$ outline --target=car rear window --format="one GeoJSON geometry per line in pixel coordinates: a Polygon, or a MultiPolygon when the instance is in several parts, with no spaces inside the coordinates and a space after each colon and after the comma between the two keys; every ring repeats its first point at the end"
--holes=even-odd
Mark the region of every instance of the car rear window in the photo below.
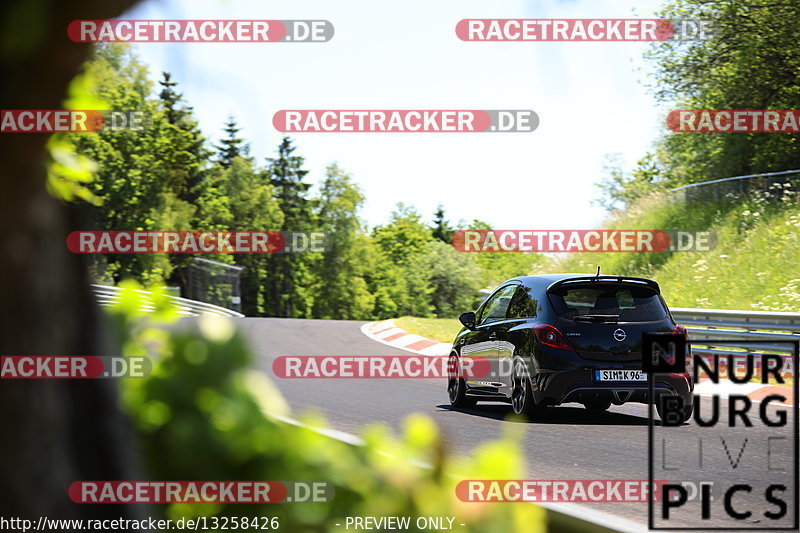
{"type": "Polygon", "coordinates": [[[548,294],[554,307],[559,315],[566,318],[573,318],[579,315],[619,315],[619,321],[632,322],[661,320],[667,316],[667,310],[656,292],[649,288],[610,284],[557,287],[548,294]]]}

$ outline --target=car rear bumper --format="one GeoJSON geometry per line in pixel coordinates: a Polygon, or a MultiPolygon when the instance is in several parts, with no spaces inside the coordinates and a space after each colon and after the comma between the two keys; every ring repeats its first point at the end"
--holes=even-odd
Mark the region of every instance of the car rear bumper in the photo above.
{"type": "MultiPolygon", "coordinates": [[[[574,402],[580,403],[601,402],[609,402],[619,405],[630,402],[650,404],[648,381],[600,382],[594,380],[594,369],[581,369],[558,372],[539,373],[532,384],[536,403],[552,405],[574,402]]],[[[677,395],[682,397],[686,405],[691,405],[693,397],[689,380],[670,376],[657,376],[653,384],[654,399],[664,395],[677,395]]]]}

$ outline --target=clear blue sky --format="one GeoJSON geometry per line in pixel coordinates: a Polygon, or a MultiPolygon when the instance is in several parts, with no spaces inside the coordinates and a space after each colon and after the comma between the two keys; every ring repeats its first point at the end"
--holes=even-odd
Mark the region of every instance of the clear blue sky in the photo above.
{"type": "Polygon", "coordinates": [[[328,19],[335,25],[335,36],[329,43],[142,43],[134,46],[156,80],[162,70],[170,71],[197,114],[203,131],[216,142],[229,113],[235,115],[259,162],[272,155],[282,136],[271,124],[273,114],[279,109],[534,109],[540,116],[540,127],[533,133],[479,134],[420,134],[310,133],[293,135],[300,155],[306,157],[310,182],[319,183],[328,164],[338,162],[363,189],[368,200],[361,214],[370,225],[384,223],[397,201],[413,205],[429,219],[438,203],[443,203],[452,222],[477,218],[503,229],[589,228],[602,221],[603,211],[590,203],[597,194],[594,184],[601,177],[605,153],[619,153],[630,167],[664,129],[665,108],[659,108],[644,87],[647,66],[640,60],[647,44],[614,42],[462,42],[455,36],[455,25],[461,18],[651,18],[662,2],[655,0],[585,0],[563,1],[408,0],[401,2],[366,0],[198,0],[148,0],[121,18],[154,19],[328,19]]]}

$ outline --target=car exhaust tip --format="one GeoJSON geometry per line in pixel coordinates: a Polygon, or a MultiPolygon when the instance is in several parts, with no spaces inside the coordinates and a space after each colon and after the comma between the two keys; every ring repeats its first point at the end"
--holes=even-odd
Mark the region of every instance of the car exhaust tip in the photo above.
{"type": "Polygon", "coordinates": [[[621,405],[625,403],[631,395],[631,390],[613,390],[612,393],[614,400],[614,405],[621,405]]]}

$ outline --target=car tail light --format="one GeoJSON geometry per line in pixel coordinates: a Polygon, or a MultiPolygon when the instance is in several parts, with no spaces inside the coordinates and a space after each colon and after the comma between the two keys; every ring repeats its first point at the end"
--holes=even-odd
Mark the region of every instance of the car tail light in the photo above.
{"type": "Polygon", "coordinates": [[[675,334],[683,334],[687,341],[687,345],[685,367],[685,373],[674,373],[668,374],[672,377],[685,378],[691,381],[693,377],[693,367],[691,351],[688,345],[689,336],[688,335],[688,330],[684,327],[677,324],[672,333],[675,334]]]}
{"type": "Polygon", "coordinates": [[[542,344],[550,347],[567,350],[572,350],[572,348],[569,344],[564,336],[558,329],[551,325],[544,323],[539,323],[534,326],[534,331],[536,336],[542,344]]]}

